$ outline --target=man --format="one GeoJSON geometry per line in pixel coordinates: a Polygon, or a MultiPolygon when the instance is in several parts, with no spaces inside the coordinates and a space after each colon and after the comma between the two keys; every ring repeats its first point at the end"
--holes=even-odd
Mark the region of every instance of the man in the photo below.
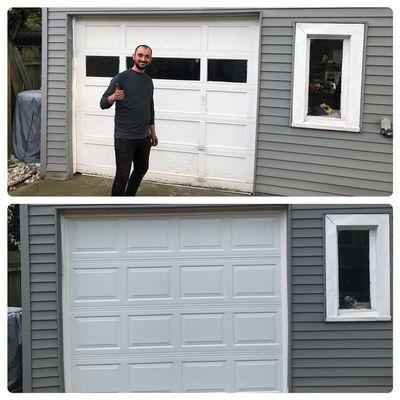
{"type": "Polygon", "coordinates": [[[158,140],[155,130],[154,119],[153,83],[151,78],[143,72],[152,60],[152,49],[146,45],[139,45],[132,56],[134,64],[132,68],[118,74],[111,81],[100,102],[100,107],[107,110],[116,102],[114,137],[114,143],[116,162],[116,172],[112,190],[112,196],[135,196],[141,182],[148,169],[149,157],[151,146],[157,146],[158,140]],[[133,172],[129,173],[133,162],[133,172]]]}

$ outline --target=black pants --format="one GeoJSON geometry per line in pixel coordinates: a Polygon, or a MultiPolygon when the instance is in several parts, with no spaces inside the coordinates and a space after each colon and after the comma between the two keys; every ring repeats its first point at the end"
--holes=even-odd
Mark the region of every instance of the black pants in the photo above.
{"type": "Polygon", "coordinates": [[[112,189],[112,196],[135,196],[141,182],[148,169],[149,161],[149,156],[151,145],[151,140],[149,135],[148,137],[141,139],[115,139],[114,143],[116,162],[116,172],[112,189]],[[133,170],[131,174],[129,173],[133,162],[133,170]]]}

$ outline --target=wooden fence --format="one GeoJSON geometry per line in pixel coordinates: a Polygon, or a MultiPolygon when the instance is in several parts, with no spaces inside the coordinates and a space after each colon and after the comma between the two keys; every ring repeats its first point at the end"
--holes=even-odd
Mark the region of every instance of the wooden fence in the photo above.
{"type": "Polygon", "coordinates": [[[21,273],[20,252],[14,251],[9,251],[8,254],[8,307],[21,307],[21,273]]]}

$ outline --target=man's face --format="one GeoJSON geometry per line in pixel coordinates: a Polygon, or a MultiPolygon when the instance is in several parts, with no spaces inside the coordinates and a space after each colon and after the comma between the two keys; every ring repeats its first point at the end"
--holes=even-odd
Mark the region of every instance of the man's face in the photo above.
{"type": "Polygon", "coordinates": [[[134,64],[138,69],[143,70],[151,63],[152,59],[151,53],[150,49],[140,46],[137,50],[133,55],[132,57],[134,62],[134,64]]]}

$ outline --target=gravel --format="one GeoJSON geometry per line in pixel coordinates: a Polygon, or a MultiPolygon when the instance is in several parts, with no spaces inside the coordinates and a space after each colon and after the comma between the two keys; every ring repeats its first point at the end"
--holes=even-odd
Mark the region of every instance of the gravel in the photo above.
{"type": "Polygon", "coordinates": [[[40,163],[26,163],[17,159],[12,155],[8,158],[8,190],[12,190],[16,188],[19,184],[23,183],[32,183],[40,180],[40,163]]]}

